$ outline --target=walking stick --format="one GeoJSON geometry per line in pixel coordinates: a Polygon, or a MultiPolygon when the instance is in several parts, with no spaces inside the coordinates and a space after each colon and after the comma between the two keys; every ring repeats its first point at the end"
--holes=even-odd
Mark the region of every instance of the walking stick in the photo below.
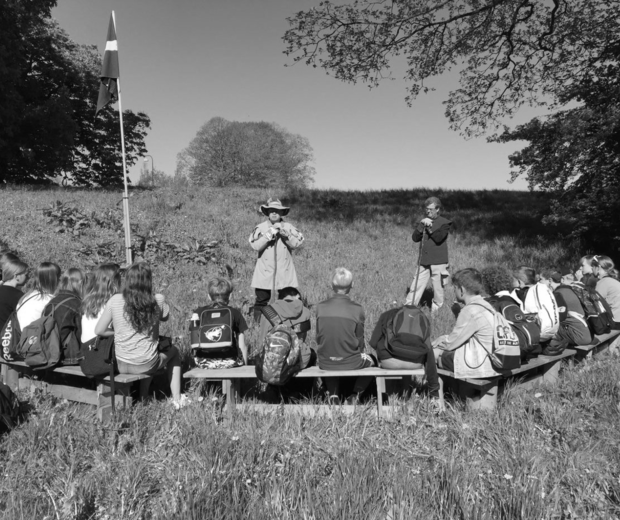
{"type": "Polygon", "coordinates": [[[277,234],[275,239],[274,248],[274,269],[272,285],[272,290],[270,298],[270,303],[273,303],[275,300],[276,287],[277,265],[277,246],[279,238],[279,234],[277,234]]]}
{"type": "Polygon", "coordinates": [[[419,272],[421,256],[423,244],[426,233],[426,226],[423,231],[422,237],[420,241],[417,263],[416,272],[413,291],[412,302],[415,306],[416,305],[415,301],[415,297],[417,292],[417,288],[419,276],[419,272]]]}

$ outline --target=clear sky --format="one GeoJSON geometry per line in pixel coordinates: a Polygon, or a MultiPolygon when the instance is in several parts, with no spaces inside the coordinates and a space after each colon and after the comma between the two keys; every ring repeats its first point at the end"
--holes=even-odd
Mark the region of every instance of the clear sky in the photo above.
{"type": "MultiPolygon", "coordinates": [[[[154,158],[155,168],[172,175],[175,169],[177,153],[187,146],[200,127],[212,117],[219,116],[231,121],[270,121],[308,138],[314,150],[316,174],[315,187],[368,189],[430,187],[481,189],[525,189],[523,179],[508,185],[509,173],[508,154],[519,148],[516,143],[506,145],[488,144],[484,138],[465,140],[449,129],[442,102],[449,88],[457,85],[454,76],[443,77],[436,81],[438,92],[420,96],[410,109],[405,102],[405,83],[400,79],[385,82],[372,91],[362,84],[346,84],[303,64],[292,65],[292,59],[283,54],[285,46],[281,38],[288,27],[287,17],[318,4],[319,0],[60,0],[52,15],[77,43],[96,44],[103,53],[110,12],[115,11],[117,27],[123,108],[146,112],[151,119],[152,128],[146,140],[148,151],[154,158]]],[[[138,179],[141,162],[130,171],[133,181],[138,179]]],[[[525,122],[535,113],[521,113],[518,122],[525,122]]]]}

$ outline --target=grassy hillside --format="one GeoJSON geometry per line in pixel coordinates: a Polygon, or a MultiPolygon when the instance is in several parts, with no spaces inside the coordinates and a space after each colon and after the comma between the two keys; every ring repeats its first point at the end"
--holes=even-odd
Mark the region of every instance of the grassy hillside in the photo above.
{"type": "MultiPolygon", "coordinates": [[[[164,401],[137,406],[108,428],[97,425],[91,408],[37,395],[26,396],[33,408],[28,422],[0,441],[0,510],[5,518],[258,518],[488,519],[613,518],[620,516],[620,472],[618,388],[620,365],[610,358],[563,372],[559,386],[532,391],[507,389],[496,413],[465,412],[457,405],[438,418],[427,413],[424,397],[402,404],[402,418],[393,422],[377,422],[371,404],[358,414],[327,419],[239,414],[228,420],[221,416],[221,396],[190,389],[195,403],[177,413],[164,401]]],[[[294,256],[302,290],[311,305],[329,296],[330,271],[341,265],[353,270],[356,282],[351,296],[366,308],[368,338],[380,313],[403,299],[417,260],[411,237],[412,219],[419,216],[422,201],[431,194],[439,195],[457,228],[449,242],[452,270],[493,264],[541,266],[574,261],[582,254],[539,223],[546,203],[542,194],[501,191],[475,192],[428,190],[360,192],[314,191],[274,194],[293,206],[289,219],[306,235],[305,245],[294,256]]],[[[254,297],[249,286],[256,258],[247,241],[253,227],[263,219],[258,210],[269,195],[268,191],[187,189],[132,192],[130,213],[146,259],[154,265],[157,287],[174,306],[174,315],[165,332],[178,338],[187,351],[186,326],[192,308],[206,302],[206,282],[216,274],[230,274],[236,285],[232,303],[247,310],[254,297]]],[[[90,265],[113,258],[122,262],[122,237],[117,232],[121,197],[119,193],[68,190],[44,191],[0,189],[0,240],[22,255],[32,267],[42,260],[54,260],[64,267],[90,265]],[[63,233],[58,218],[45,217],[44,210],[51,207],[67,222],[63,233]]],[[[449,331],[454,320],[446,305],[433,325],[435,335],[449,331]]]]}

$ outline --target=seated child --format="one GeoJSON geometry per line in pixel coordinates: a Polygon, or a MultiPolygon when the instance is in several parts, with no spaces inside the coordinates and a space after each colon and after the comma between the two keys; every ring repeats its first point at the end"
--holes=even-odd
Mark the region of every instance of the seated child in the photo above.
{"type": "Polygon", "coordinates": [[[279,317],[284,322],[289,322],[300,341],[300,347],[302,360],[301,367],[303,369],[316,364],[316,352],[307,345],[305,341],[308,333],[311,327],[310,322],[310,311],[304,306],[298,289],[291,287],[286,287],[278,291],[278,299],[272,304],[265,307],[261,307],[261,314],[258,340],[257,344],[259,348],[263,345],[266,335],[273,326],[268,317],[270,307],[279,317]]]}
{"type": "MultiPolygon", "coordinates": [[[[200,322],[203,312],[212,309],[222,309],[228,311],[230,318],[231,345],[220,349],[193,348],[195,363],[202,368],[230,368],[248,364],[248,354],[244,334],[248,328],[245,320],[239,310],[229,305],[229,299],[233,289],[232,283],[224,278],[213,278],[208,283],[208,291],[211,302],[207,305],[196,309],[193,314],[190,331],[205,324],[200,322]]],[[[204,327],[201,327],[200,334],[209,334],[208,330],[204,331],[204,327]]]]}

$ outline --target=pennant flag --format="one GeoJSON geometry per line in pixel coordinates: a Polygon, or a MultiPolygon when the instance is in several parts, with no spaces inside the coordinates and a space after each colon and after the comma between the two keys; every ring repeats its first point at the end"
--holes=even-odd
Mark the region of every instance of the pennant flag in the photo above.
{"type": "Polygon", "coordinates": [[[97,106],[96,115],[109,103],[115,103],[118,99],[117,81],[119,77],[118,47],[115,27],[114,12],[112,12],[110,19],[105,50],[100,78],[101,82],[97,106]]]}

